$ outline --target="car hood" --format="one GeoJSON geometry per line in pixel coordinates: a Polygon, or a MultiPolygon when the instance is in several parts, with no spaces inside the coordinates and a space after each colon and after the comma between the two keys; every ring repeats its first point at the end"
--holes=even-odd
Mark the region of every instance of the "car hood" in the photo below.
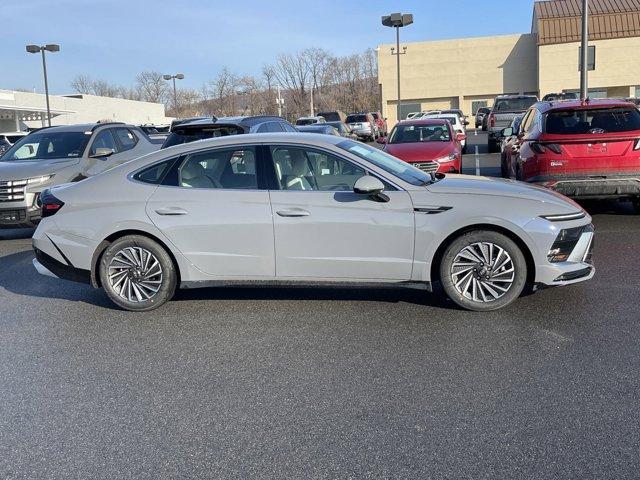
{"type": "Polygon", "coordinates": [[[385,152],[407,162],[416,162],[434,160],[451,154],[454,150],[454,146],[449,142],[417,142],[413,143],[386,144],[384,150],[385,152]]]}
{"type": "Polygon", "coordinates": [[[4,161],[0,161],[0,181],[14,180],[18,180],[36,177],[51,174],[75,164],[79,162],[78,158],[71,159],[65,158],[60,159],[4,161]]]}
{"type": "Polygon", "coordinates": [[[550,189],[513,180],[469,175],[447,175],[446,177],[426,187],[432,193],[449,194],[489,195],[525,199],[563,207],[573,212],[581,211],[582,207],[570,199],[550,189]]]}

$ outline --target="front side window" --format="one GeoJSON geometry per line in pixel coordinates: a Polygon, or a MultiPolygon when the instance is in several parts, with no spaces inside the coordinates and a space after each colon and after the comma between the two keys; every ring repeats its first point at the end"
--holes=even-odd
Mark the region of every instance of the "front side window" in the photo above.
{"type": "Polygon", "coordinates": [[[546,114],[545,125],[545,132],[551,134],[561,134],[574,135],[598,133],[611,133],[635,131],[640,130],[640,110],[633,108],[597,108],[592,109],[570,110],[560,110],[552,111],[546,114]]]}
{"type": "Polygon", "coordinates": [[[12,146],[1,158],[2,161],[20,161],[39,160],[63,158],[76,158],[81,157],[89,140],[90,135],[83,132],[52,132],[47,129],[38,132],[34,132],[28,135],[23,137],[12,146]]]}
{"type": "Polygon", "coordinates": [[[115,134],[119,141],[122,148],[121,151],[126,151],[134,148],[138,141],[138,139],[136,135],[128,129],[124,128],[115,128],[115,134]]]}
{"type": "Polygon", "coordinates": [[[111,129],[106,129],[101,131],[96,135],[95,139],[92,144],[91,149],[91,155],[95,154],[99,148],[104,148],[111,149],[115,153],[119,152],[118,151],[117,145],[112,133],[111,129]]]}
{"type": "Polygon", "coordinates": [[[256,166],[256,150],[253,146],[227,149],[211,150],[187,155],[178,169],[178,186],[189,188],[227,189],[258,189],[256,166]]]}
{"type": "Polygon", "coordinates": [[[366,174],[363,168],[347,160],[323,151],[304,147],[280,146],[271,146],[271,154],[278,183],[280,190],[308,190],[331,191],[352,191],[356,180],[366,174]]]}
{"type": "Polygon", "coordinates": [[[380,168],[390,174],[410,184],[418,186],[425,185],[433,181],[430,175],[422,171],[399,159],[368,145],[350,140],[345,140],[336,146],[359,157],[380,168]]]}
{"type": "Polygon", "coordinates": [[[389,144],[405,143],[432,142],[447,142],[451,141],[451,137],[449,129],[445,123],[438,125],[397,125],[392,132],[388,141],[389,144]]]}

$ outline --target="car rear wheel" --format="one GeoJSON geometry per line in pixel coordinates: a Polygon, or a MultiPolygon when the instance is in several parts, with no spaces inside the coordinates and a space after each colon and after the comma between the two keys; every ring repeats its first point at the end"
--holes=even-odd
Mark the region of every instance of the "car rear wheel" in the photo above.
{"type": "Polygon", "coordinates": [[[131,235],[120,238],[107,247],[103,254],[100,262],[99,273],[101,284],[110,299],[121,308],[132,311],[147,311],[152,310],[162,305],[172,298],[175,292],[177,281],[177,274],[172,260],[166,250],[156,242],[146,237],[138,235],[131,235]]]}
{"type": "Polygon", "coordinates": [[[527,266],[523,253],[515,242],[503,234],[494,231],[478,230],[462,235],[449,244],[444,253],[439,271],[442,287],[449,298],[463,308],[475,311],[491,311],[507,306],[520,296],[526,284],[527,278],[527,266]]]}

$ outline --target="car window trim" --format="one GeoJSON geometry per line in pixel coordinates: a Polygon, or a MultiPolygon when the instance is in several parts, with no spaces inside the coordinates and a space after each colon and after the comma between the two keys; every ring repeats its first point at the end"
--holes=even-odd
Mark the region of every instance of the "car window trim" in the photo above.
{"type": "Polygon", "coordinates": [[[280,187],[275,170],[273,158],[271,154],[271,147],[283,146],[284,147],[288,146],[302,148],[308,148],[332,155],[355,165],[364,170],[366,175],[370,175],[390,185],[396,189],[395,191],[406,191],[401,186],[381,175],[377,172],[373,171],[367,166],[361,163],[329,149],[313,145],[294,143],[278,142],[276,143],[264,143],[265,153],[268,157],[268,161],[266,162],[269,166],[271,183],[275,188],[270,189],[275,191],[302,192],[325,192],[336,193],[336,191],[324,190],[285,190],[280,187]]]}
{"type": "MultiPolygon", "coordinates": [[[[88,153],[91,154],[93,150],[93,146],[97,139],[100,134],[104,132],[108,132],[117,148],[120,146],[113,131],[112,132],[113,128],[105,128],[96,132],[91,141],[90,141],[88,153]]],[[[117,151],[112,154],[115,155],[121,153],[120,151],[117,151]]]]}

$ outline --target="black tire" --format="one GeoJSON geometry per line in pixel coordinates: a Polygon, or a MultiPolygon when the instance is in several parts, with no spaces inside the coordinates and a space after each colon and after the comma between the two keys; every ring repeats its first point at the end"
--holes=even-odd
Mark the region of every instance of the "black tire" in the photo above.
{"type": "Polygon", "coordinates": [[[498,151],[498,147],[497,143],[491,140],[489,140],[488,143],[488,153],[495,153],[498,151]]]}
{"type": "Polygon", "coordinates": [[[468,149],[468,145],[466,143],[465,145],[461,150],[462,154],[466,154],[468,149]]]}
{"type": "MultiPolygon", "coordinates": [[[[442,288],[448,297],[459,306],[465,309],[475,311],[490,311],[502,308],[513,302],[522,294],[527,282],[527,264],[523,253],[515,242],[506,236],[498,232],[483,230],[476,230],[462,235],[451,242],[446,248],[439,267],[439,277],[442,288]],[[490,243],[504,250],[511,261],[498,270],[498,275],[493,271],[494,278],[489,284],[495,287],[496,283],[506,289],[504,293],[494,289],[499,295],[494,299],[487,290],[486,302],[482,300],[482,292],[478,289],[477,300],[472,299],[473,295],[464,288],[467,284],[466,278],[460,287],[464,292],[459,291],[455,284],[460,282],[464,278],[464,273],[460,273],[456,278],[452,273],[452,266],[458,254],[467,247],[476,245],[480,243],[490,243]],[[508,287],[504,281],[505,275],[509,277],[511,265],[513,268],[512,280],[508,287]]],[[[491,272],[484,272],[485,266],[479,267],[479,263],[474,267],[478,270],[470,271],[470,275],[476,279],[483,273],[491,276],[491,272]]],[[[471,279],[469,288],[473,287],[475,280],[471,279]]],[[[498,262],[501,262],[508,257],[502,256],[498,262]]]]}
{"type": "MultiPolygon", "coordinates": [[[[159,307],[172,298],[177,286],[177,273],[173,261],[165,249],[153,240],[141,235],[129,235],[118,239],[108,246],[102,255],[99,266],[99,276],[102,287],[110,300],[123,309],[131,311],[149,311],[159,307]],[[143,249],[152,254],[158,262],[160,267],[160,275],[153,276],[152,280],[161,282],[157,292],[153,293],[146,291],[149,297],[136,301],[130,301],[119,293],[118,286],[113,286],[108,277],[109,268],[115,256],[126,248],[134,248],[143,249]]],[[[133,269],[124,266],[121,271],[133,269]]]]}
{"type": "Polygon", "coordinates": [[[504,178],[509,178],[509,173],[506,164],[506,159],[504,154],[502,154],[501,157],[501,177],[504,178]]]}
{"type": "Polygon", "coordinates": [[[640,197],[635,197],[632,199],[632,203],[633,209],[636,214],[640,214],[640,197]]]}

